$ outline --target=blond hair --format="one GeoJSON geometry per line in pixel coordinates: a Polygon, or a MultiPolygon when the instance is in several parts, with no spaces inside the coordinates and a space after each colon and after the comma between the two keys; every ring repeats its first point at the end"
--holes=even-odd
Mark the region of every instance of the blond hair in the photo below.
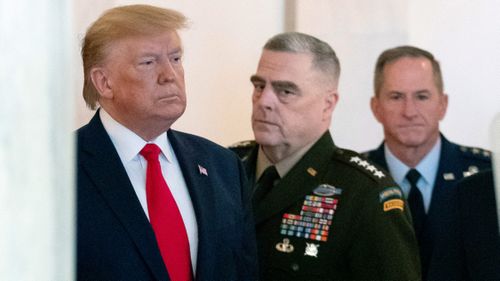
{"type": "Polygon", "coordinates": [[[129,5],[112,8],[106,11],[89,27],[83,40],[81,53],[83,62],[84,77],[83,94],[84,99],[87,105],[91,109],[95,109],[99,98],[99,93],[93,84],[90,76],[90,72],[92,68],[103,63],[106,57],[109,46],[113,43],[121,39],[129,37],[145,35],[154,35],[169,31],[174,31],[187,27],[187,18],[182,14],[174,10],[161,8],[148,5],[129,5]]]}

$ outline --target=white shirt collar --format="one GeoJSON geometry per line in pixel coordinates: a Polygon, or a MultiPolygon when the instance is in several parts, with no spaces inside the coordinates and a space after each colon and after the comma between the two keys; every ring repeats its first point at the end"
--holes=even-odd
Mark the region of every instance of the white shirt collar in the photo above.
{"type": "Polygon", "coordinates": [[[167,161],[172,162],[171,150],[167,148],[170,146],[166,131],[157,137],[153,141],[147,142],[145,141],[139,136],[132,131],[115,120],[101,107],[99,111],[99,116],[104,127],[111,139],[123,163],[126,163],[135,159],[144,146],[148,143],[153,143],[159,146],[162,152],[167,161]]]}

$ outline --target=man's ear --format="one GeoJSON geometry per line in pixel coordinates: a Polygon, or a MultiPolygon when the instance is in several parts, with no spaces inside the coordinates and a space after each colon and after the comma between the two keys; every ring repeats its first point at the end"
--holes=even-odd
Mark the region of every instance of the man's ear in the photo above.
{"type": "Polygon", "coordinates": [[[374,96],[373,96],[370,101],[370,104],[372,112],[374,116],[377,120],[379,122],[381,122],[379,110],[379,102],[378,97],[374,96]]]}
{"type": "Polygon", "coordinates": [[[326,120],[331,120],[332,115],[339,98],[338,94],[336,90],[331,90],[326,94],[325,99],[325,105],[323,109],[323,118],[326,120]]]}
{"type": "Polygon", "coordinates": [[[440,100],[440,110],[439,108],[440,119],[438,120],[443,120],[445,116],[447,110],[448,102],[448,95],[444,93],[443,93],[439,96],[440,100]]]}
{"type": "Polygon", "coordinates": [[[113,94],[110,83],[107,73],[103,67],[95,67],[90,70],[90,76],[93,84],[99,93],[101,97],[108,98],[112,98],[113,94]]]}

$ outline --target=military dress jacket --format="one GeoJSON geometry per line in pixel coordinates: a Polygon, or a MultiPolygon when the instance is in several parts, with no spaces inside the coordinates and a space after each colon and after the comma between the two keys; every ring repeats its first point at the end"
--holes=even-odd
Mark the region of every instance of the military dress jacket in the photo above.
{"type": "MultiPolygon", "coordinates": [[[[269,192],[254,209],[261,280],[420,280],[420,275],[417,242],[411,225],[410,216],[402,192],[388,175],[376,166],[362,159],[357,153],[336,147],[328,131],[310,148],[303,157],[269,192]]],[[[242,145],[237,145],[232,149],[239,154],[250,176],[255,174],[255,170],[258,147],[254,142],[247,142],[242,145]]]]}
{"type": "MultiPolygon", "coordinates": [[[[441,134],[441,150],[437,174],[432,194],[432,197],[426,220],[423,227],[419,248],[421,257],[422,273],[424,279],[435,280],[434,276],[428,272],[436,242],[434,240],[437,231],[442,227],[444,217],[450,217],[448,213],[452,207],[447,197],[448,189],[455,187],[456,183],[461,179],[476,173],[481,170],[487,169],[491,168],[491,159],[490,152],[483,149],[463,146],[450,142],[441,134]]],[[[385,148],[383,142],[377,149],[363,153],[362,155],[388,170],[388,166],[385,157],[385,148]]],[[[435,268],[440,265],[434,265],[435,268]]]]}

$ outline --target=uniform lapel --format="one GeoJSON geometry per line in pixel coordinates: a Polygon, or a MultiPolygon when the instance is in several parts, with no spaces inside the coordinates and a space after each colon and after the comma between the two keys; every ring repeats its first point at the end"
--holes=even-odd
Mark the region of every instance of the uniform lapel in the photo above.
{"type": "Polygon", "coordinates": [[[215,266],[215,260],[213,256],[216,251],[213,241],[219,239],[216,235],[217,232],[216,227],[220,222],[216,221],[217,217],[215,200],[213,191],[215,187],[210,179],[211,165],[204,152],[204,147],[195,147],[195,143],[191,142],[179,132],[169,130],[167,134],[179,163],[191,198],[196,217],[198,229],[198,250],[196,276],[196,280],[205,280],[210,276],[214,276],[215,266]]]}
{"type": "Polygon", "coordinates": [[[155,276],[157,280],[164,279],[168,276],[156,243],[154,233],[134,191],[127,174],[115,149],[100,120],[97,112],[88,126],[86,133],[82,133],[79,137],[79,146],[81,146],[82,152],[80,156],[79,163],[84,171],[93,181],[97,190],[102,196],[114,213],[136,245],[137,251],[141,254],[155,276]]]}
{"type": "Polygon", "coordinates": [[[459,163],[459,154],[458,149],[445,138],[441,135],[441,140],[442,144],[440,156],[439,161],[439,165],[432,194],[432,198],[431,203],[429,210],[428,217],[428,224],[432,224],[433,218],[438,214],[443,211],[447,211],[449,207],[447,201],[443,199],[446,193],[446,189],[452,188],[461,177],[462,179],[462,175],[453,175],[455,176],[453,180],[444,180],[444,174],[456,172],[459,168],[455,167],[456,163],[459,163]]]}
{"type": "Polygon", "coordinates": [[[385,157],[385,146],[383,142],[377,149],[369,153],[368,156],[369,159],[377,164],[383,168],[388,171],[388,166],[385,157]]]}
{"type": "Polygon", "coordinates": [[[335,147],[328,131],[318,140],[304,156],[280,181],[267,195],[254,210],[255,223],[258,224],[275,215],[280,213],[288,207],[303,198],[319,185],[320,181],[328,166],[328,162],[330,161],[335,147]]]}

